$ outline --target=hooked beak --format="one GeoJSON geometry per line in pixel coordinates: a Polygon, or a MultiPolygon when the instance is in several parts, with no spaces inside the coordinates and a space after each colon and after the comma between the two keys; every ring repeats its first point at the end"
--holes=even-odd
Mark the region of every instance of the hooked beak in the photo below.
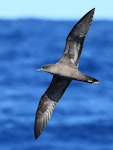
{"type": "Polygon", "coordinates": [[[37,72],[42,71],[44,70],[41,68],[40,69],[36,69],[37,72]]]}

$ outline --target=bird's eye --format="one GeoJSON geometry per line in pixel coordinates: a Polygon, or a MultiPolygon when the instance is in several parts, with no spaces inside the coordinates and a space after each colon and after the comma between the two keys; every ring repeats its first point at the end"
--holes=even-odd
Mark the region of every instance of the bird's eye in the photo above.
{"type": "Polygon", "coordinates": [[[43,69],[46,69],[48,67],[46,66],[42,66],[43,69]]]}

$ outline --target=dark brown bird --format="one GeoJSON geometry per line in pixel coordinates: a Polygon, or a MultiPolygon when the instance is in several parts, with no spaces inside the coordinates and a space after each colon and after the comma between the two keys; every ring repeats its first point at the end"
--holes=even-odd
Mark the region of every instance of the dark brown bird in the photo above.
{"type": "Polygon", "coordinates": [[[78,61],[81,54],[84,41],[84,39],[92,22],[93,17],[95,9],[93,9],[90,11],[84,16],[80,20],[73,28],[69,34],[66,40],[66,46],[63,54],[60,60],[55,64],[44,65],[44,66],[37,70],[38,71],[44,71],[53,74],[53,78],[51,84],[41,98],[36,114],[34,129],[35,138],[38,138],[42,132],[45,127],[46,127],[47,123],[51,116],[54,108],[59,100],[62,96],[68,86],[72,80],[77,80],[94,84],[99,82],[96,79],[85,75],[78,70],[78,61]]]}

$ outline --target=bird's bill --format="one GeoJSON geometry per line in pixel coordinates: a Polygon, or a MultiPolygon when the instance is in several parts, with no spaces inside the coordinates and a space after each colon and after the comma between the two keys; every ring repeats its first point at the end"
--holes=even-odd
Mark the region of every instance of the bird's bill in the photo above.
{"type": "Polygon", "coordinates": [[[44,70],[41,68],[38,69],[36,69],[37,72],[42,71],[44,70]]]}

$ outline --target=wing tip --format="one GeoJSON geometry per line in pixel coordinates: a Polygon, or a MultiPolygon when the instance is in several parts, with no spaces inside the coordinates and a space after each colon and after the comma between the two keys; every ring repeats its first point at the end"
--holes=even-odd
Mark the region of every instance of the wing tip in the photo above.
{"type": "Polygon", "coordinates": [[[39,135],[34,134],[35,139],[37,140],[38,136],[39,135]]]}
{"type": "Polygon", "coordinates": [[[95,8],[93,8],[89,11],[95,11],[95,8]]]}
{"type": "Polygon", "coordinates": [[[86,15],[92,13],[92,16],[94,14],[95,10],[95,8],[92,8],[91,10],[86,13],[86,15]]]}
{"type": "Polygon", "coordinates": [[[34,136],[36,140],[37,140],[40,135],[41,134],[37,135],[35,132],[34,135],[34,136]]]}
{"type": "Polygon", "coordinates": [[[90,15],[90,16],[92,19],[95,11],[95,8],[94,8],[92,9],[86,13],[87,14],[82,17],[86,18],[85,17],[90,15]]]}
{"type": "Polygon", "coordinates": [[[39,137],[41,133],[38,129],[36,125],[36,124],[35,122],[34,131],[34,135],[35,139],[39,139],[37,138],[39,137]]]}

